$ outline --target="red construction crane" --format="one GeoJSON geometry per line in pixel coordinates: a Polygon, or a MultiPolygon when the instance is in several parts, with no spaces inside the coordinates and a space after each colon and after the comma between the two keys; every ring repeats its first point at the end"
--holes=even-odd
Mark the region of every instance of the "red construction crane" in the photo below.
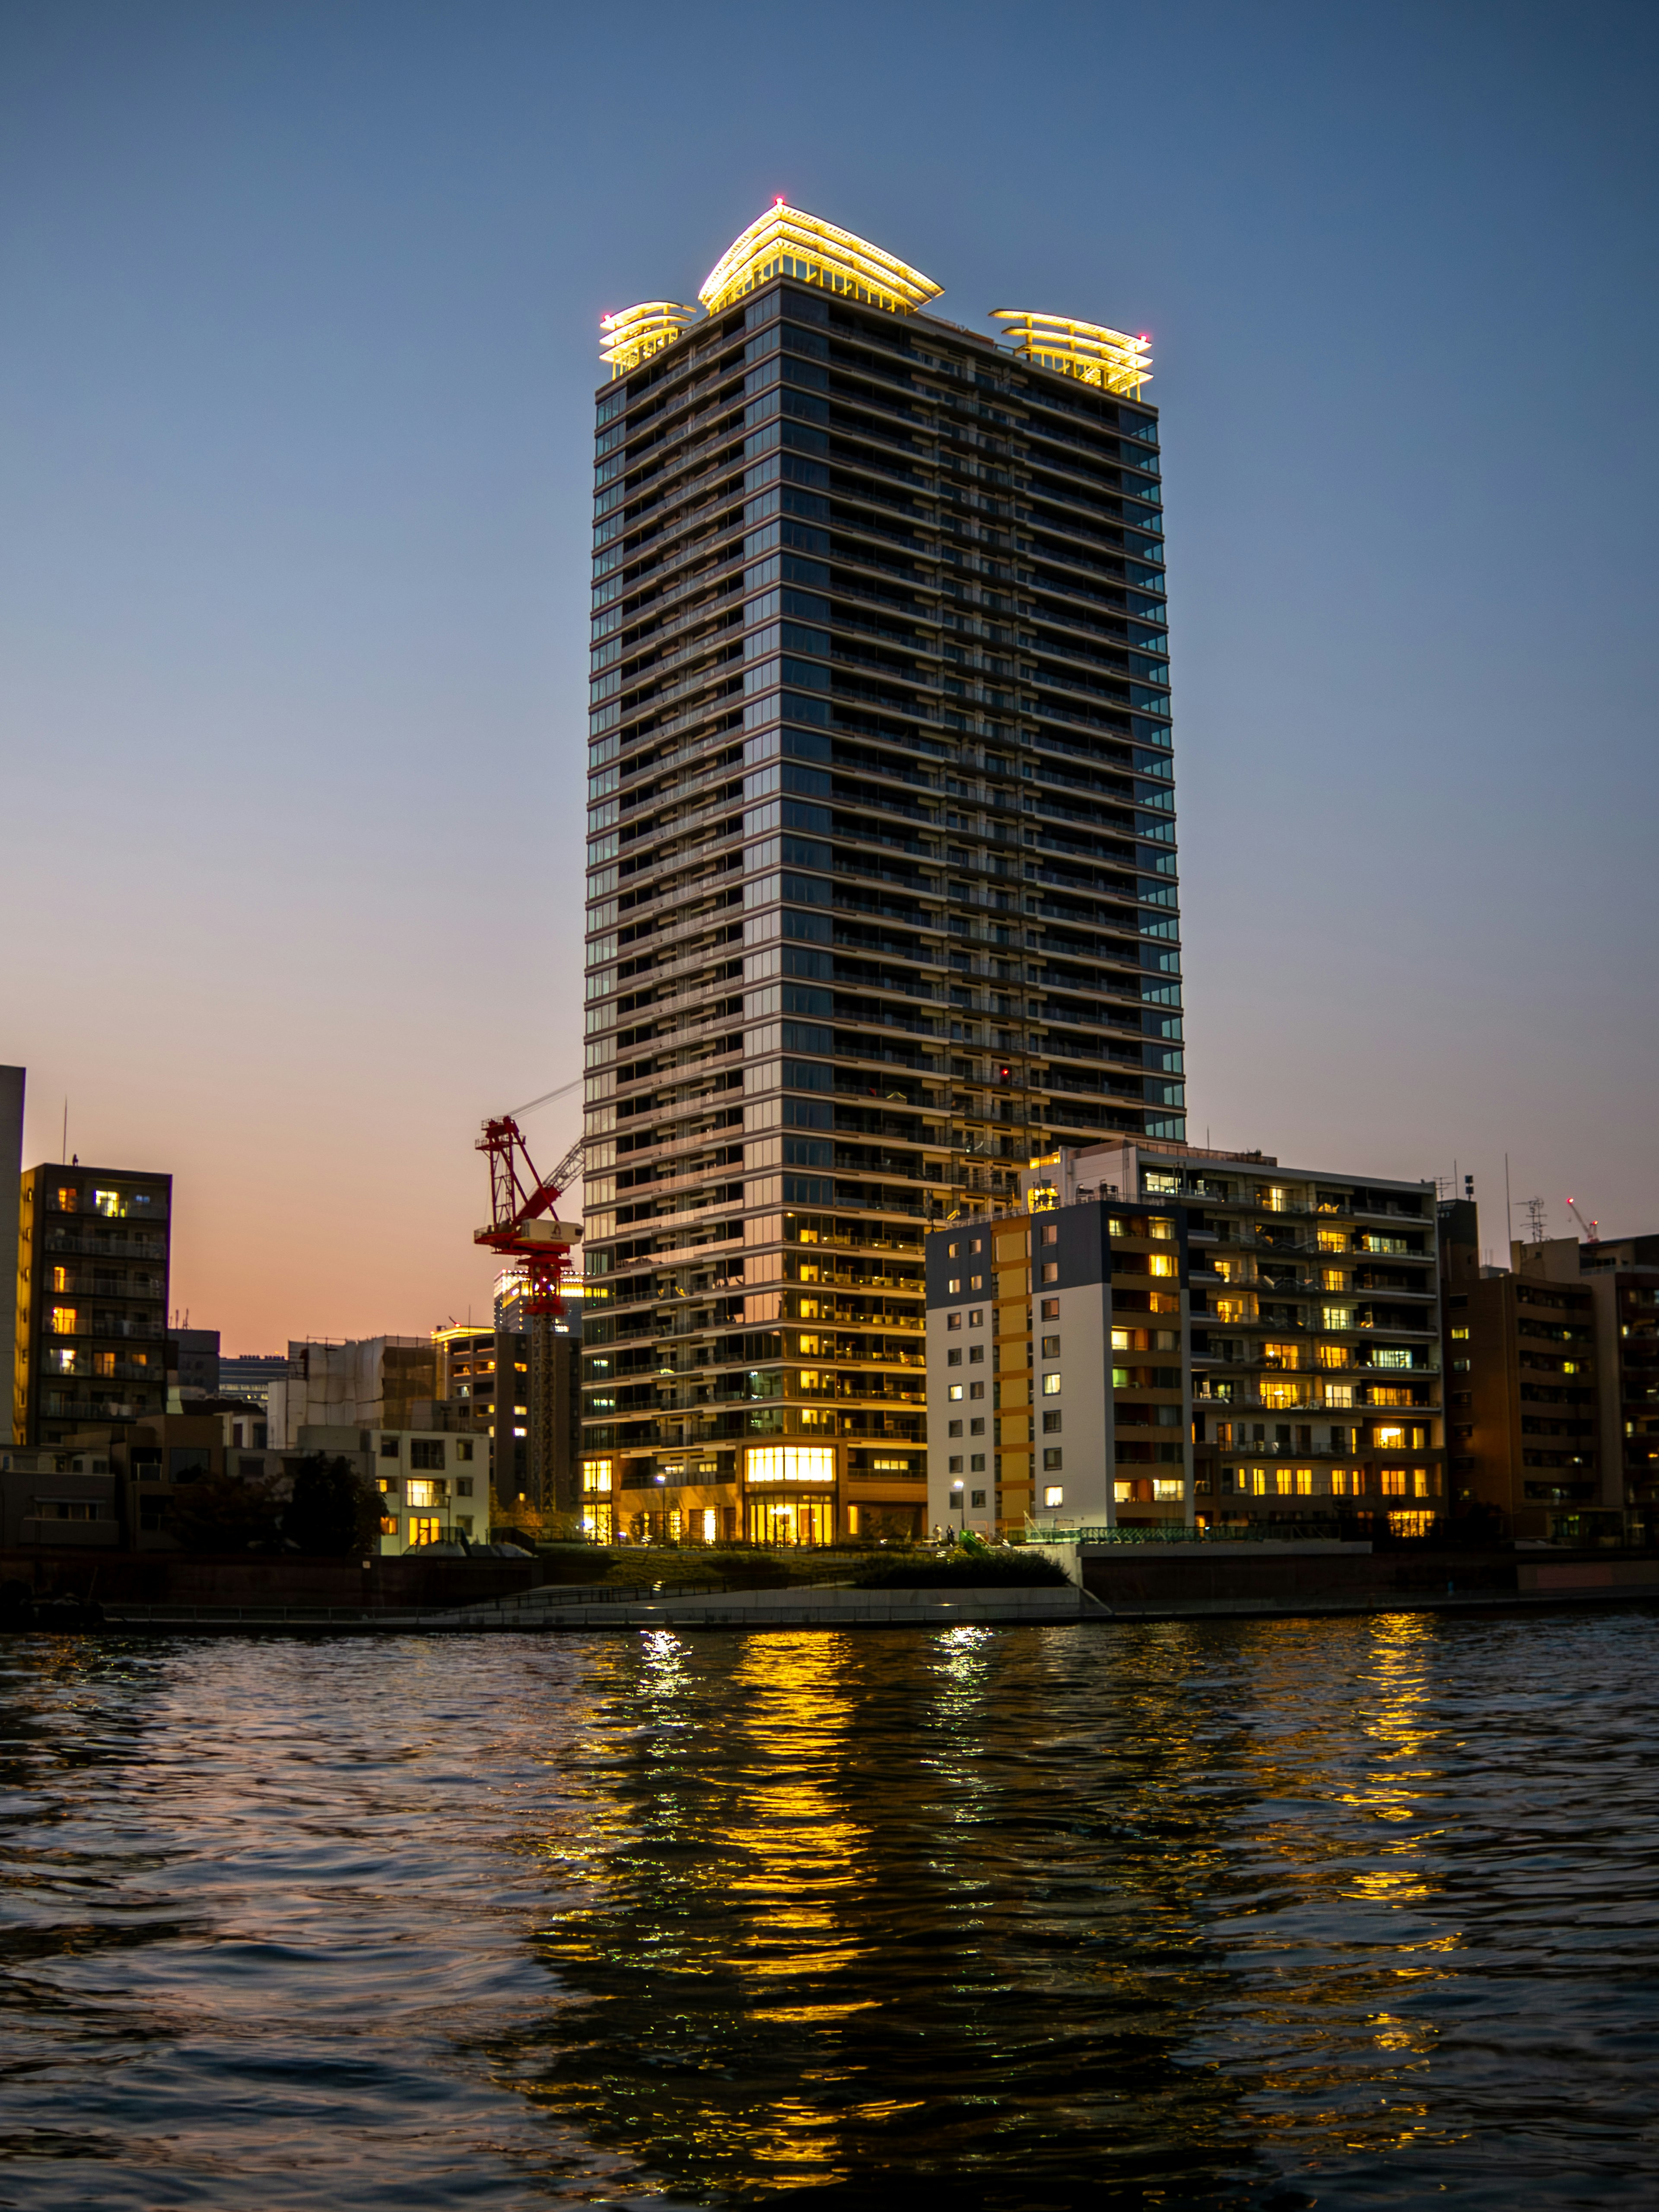
{"type": "MultiPolygon", "coordinates": [[[[537,1507],[575,1508],[576,1497],[557,1496],[552,1326],[563,1310],[562,1283],[571,1268],[572,1249],[582,1235],[580,1224],[562,1223],[556,1216],[556,1201],[580,1169],[584,1144],[579,1138],[548,1178],[537,1172],[515,1118],[510,1115],[485,1121],[477,1148],[489,1156],[493,1218],[475,1232],[475,1242],[518,1265],[525,1281],[522,1307],[529,1337],[527,1492],[537,1507]]],[[[514,1497],[514,1423],[515,1365],[498,1332],[495,1359],[494,1480],[498,1498],[505,1507],[514,1497]]],[[[574,1491],[573,1468],[564,1487],[574,1491]]]]}
{"type": "Polygon", "coordinates": [[[584,1143],[579,1139],[548,1178],[543,1179],[535,1169],[517,1121],[510,1115],[488,1121],[476,1147],[490,1158],[492,1221],[475,1232],[475,1242],[520,1262],[526,1278],[526,1313],[557,1315],[562,1311],[562,1280],[570,1267],[570,1248],[581,1238],[581,1226],[559,1222],[554,1212],[558,1198],[580,1169],[584,1143]]]}
{"type": "Polygon", "coordinates": [[[1587,1220],[1573,1198],[1570,1196],[1566,1201],[1570,1211],[1585,1232],[1587,1243],[1593,1247],[1599,1243],[1599,1222],[1594,1218],[1587,1220]]]}

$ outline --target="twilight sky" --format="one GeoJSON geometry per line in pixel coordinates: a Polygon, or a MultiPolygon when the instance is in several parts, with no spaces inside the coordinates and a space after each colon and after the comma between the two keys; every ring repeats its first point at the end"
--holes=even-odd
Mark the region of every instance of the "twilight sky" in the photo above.
{"type": "MultiPolygon", "coordinates": [[[[1659,15],[1650,5],[925,5],[574,7],[507,1],[9,2],[0,34],[0,1059],[28,1066],[27,1160],[56,1158],[64,1107],[82,1160],[171,1170],[177,1182],[174,1299],[238,1352],[483,1312],[491,1274],[469,1240],[487,1205],[476,1126],[580,1066],[580,805],[596,317],[641,297],[689,297],[727,243],[777,192],[895,251],[942,283],[951,319],[1024,306],[1151,331],[1165,443],[1193,1134],[1339,1170],[1476,1176],[1485,1241],[1503,1250],[1503,1161],[1564,1234],[1569,1192],[1612,1233],[1659,1229],[1655,996],[1656,186],[1659,15]]],[[[550,1162],[579,1127],[574,1094],[527,1125],[550,1162]]]]}

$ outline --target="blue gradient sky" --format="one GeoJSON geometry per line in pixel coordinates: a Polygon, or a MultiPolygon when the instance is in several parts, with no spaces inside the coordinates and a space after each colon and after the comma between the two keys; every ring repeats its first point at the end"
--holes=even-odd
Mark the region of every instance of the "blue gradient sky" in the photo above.
{"type": "MultiPolygon", "coordinates": [[[[1569,1190],[1612,1231],[1659,1228],[1655,1005],[1655,106],[1659,18],[1651,6],[655,7],[81,4],[11,0],[0,33],[0,1057],[30,1067],[29,1158],[55,1157],[64,1097],[82,1158],[171,1169],[179,1181],[176,1298],[240,1350],[301,1334],[417,1329],[488,1298],[469,1232],[485,1208],[477,1120],[549,1088],[578,1066],[586,562],[596,316],[642,296],[689,296],[729,240],[778,192],[883,243],[942,282],[952,319],[1024,305],[1151,331],[1164,416],[1194,1133],[1342,1170],[1477,1176],[1487,1240],[1502,1249],[1503,1153],[1563,1233],[1569,1190]]],[[[578,1127],[571,1100],[531,1125],[550,1156],[578,1127]]]]}

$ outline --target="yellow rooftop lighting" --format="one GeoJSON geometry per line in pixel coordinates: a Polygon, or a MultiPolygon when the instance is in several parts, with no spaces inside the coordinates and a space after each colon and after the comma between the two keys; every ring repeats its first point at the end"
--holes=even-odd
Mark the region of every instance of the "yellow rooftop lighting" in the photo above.
{"type": "Polygon", "coordinates": [[[991,318],[1007,325],[1004,337],[1012,350],[1045,368],[1115,392],[1136,395],[1151,378],[1149,338],[1061,317],[1012,310],[996,310],[991,318]]]}
{"type": "Polygon", "coordinates": [[[910,313],[939,295],[942,288],[869,242],[807,213],[790,207],[781,198],[737,239],[711,271],[698,296],[710,314],[716,314],[744,293],[779,275],[787,276],[896,313],[910,313]]]}
{"type": "Polygon", "coordinates": [[[628,374],[651,356],[675,342],[697,317],[698,309],[665,300],[643,303],[601,317],[601,357],[610,367],[613,378],[628,374]]]}

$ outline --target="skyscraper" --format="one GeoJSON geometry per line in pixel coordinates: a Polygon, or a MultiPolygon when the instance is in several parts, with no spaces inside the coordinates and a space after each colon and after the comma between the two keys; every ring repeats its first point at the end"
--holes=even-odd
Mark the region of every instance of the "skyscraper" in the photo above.
{"type": "Polygon", "coordinates": [[[779,202],[732,245],[691,306],[655,301],[605,319],[609,382],[598,395],[587,912],[584,1505],[597,1529],[802,1541],[920,1529],[926,1507],[924,1225],[1017,1202],[1018,1170],[1058,1145],[1184,1134],[1176,855],[1158,433],[1145,339],[1058,316],[996,310],[997,338],[939,319],[937,284],[869,243],[779,202]]]}

